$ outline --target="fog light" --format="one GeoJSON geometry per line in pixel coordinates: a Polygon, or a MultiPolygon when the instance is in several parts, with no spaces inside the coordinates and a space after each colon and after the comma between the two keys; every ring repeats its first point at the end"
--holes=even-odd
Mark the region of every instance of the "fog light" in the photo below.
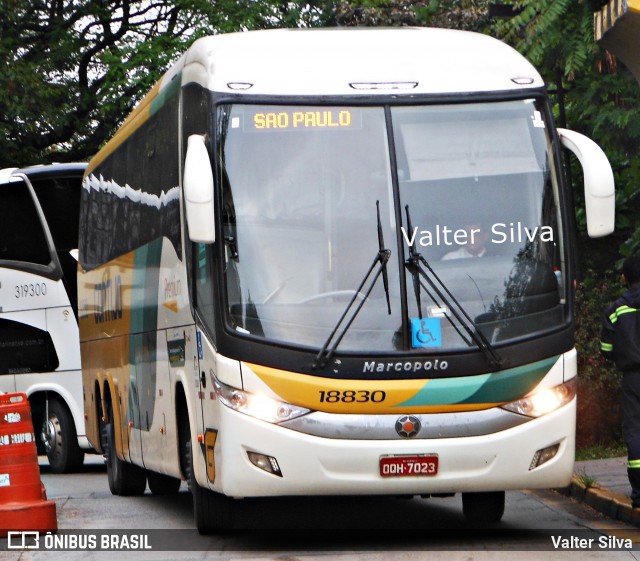
{"type": "Polygon", "coordinates": [[[247,454],[250,461],[253,465],[267,472],[282,478],[282,474],[279,467],[277,460],[273,457],[258,453],[248,451],[247,454]]]}
{"type": "Polygon", "coordinates": [[[542,465],[552,459],[557,453],[559,449],[560,445],[559,443],[553,445],[537,451],[534,455],[531,462],[529,470],[530,471],[542,465]]]}

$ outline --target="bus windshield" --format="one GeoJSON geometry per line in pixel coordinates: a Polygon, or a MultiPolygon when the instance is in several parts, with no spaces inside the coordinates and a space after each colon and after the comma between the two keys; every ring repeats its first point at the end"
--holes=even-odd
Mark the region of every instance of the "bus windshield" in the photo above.
{"type": "Polygon", "coordinates": [[[489,342],[503,344],[562,326],[566,319],[565,262],[557,180],[544,113],[533,99],[470,104],[357,107],[341,106],[224,105],[218,108],[217,125],[223,210],[225,276],[228,320],[238,333],[311,348],[322,347],[352,299],[362,307],[340,343],[340,351],[378,352],[419,349],[448,352],[477,348],[469,332],[479,329],[489,342]],[[388,286],[379,278],[369,295],[358,289],[381,249],[391,252],[385,270],[388,286]],[[380,246],[379,225],[385,248],[380,246]]]}

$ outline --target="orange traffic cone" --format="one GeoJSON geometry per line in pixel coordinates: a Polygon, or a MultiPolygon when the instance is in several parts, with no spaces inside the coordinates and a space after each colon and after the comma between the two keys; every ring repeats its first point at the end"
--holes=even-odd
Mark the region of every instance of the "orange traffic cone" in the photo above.
{"type": "Polygon", "coordinates": [[[56,506],[54,501],[47,501],[45,490],[40,478],[37,454],[30,407],[26,394],[22,393],[0,394],[0,537],[7,537],[9,531],[57,531],[56,506]]]}

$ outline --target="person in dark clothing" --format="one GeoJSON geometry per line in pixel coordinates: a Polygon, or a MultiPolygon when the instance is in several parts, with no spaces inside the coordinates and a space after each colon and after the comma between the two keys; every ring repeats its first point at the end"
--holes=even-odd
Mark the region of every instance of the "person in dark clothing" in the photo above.
{"type": "Polygon", "coordinates": [[[615,362],[617,369],[622,372],[622,421],[623,433],[628,453],[627,473],[632,490],[631,497],[633,508],[640,508],[640,255],[632,255],[623,262],[622,277],[628,288],[625,293],[606,309],[603,319],[601,339],[601,352],[604,357],[615,362]]]}

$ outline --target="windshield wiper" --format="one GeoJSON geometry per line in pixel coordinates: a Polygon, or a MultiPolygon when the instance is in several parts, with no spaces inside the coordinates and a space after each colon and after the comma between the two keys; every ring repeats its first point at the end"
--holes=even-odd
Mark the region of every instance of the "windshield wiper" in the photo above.
{"type": "MultiPolygon", "coordinates": [[[[459,323],[459,326],[445,312],[445,316],[467,345],[475,344],[485,356],[493,367],[500,367],[505,362],[482,332],[478,329],[476,324],[432,268],[428,262],[417,250],[414,244],[409,244],[409,256],[405,264],[412,276],[414,289],[418,310],[419,318],[422,319],[421,290],[422,287],[437,306],[441,307],[438,298],[445,304],[459,323]],[[460,328],[465,332],[468,338],[464,336],[460,328]],[[423,280],[428,284],[429,288],[424,284],[423,280]]],[[[405,206],[408,231],[413,231],[409,208],[409,204],[405,206]]]]}
{"type": "Polygon", "coordinates": [[[382,275],[388,311],[391,316],[390,298],[387,267],[391,251],[385,247],[381,222],[379,201],[376,201],[377,221],[377,229],[379,249],[369,269],[342,314],[314,361],[313,368],[323,368],[331,359],[335,351],[371,293],[378,279],[382,275]],[[339,334],[331,346],[329,346],[359,297],[360,301],[351,313],[348,320],[341,329],[339,334]],[[376,268],[375,274],[366,291],[361,291],[376,268]]]}

